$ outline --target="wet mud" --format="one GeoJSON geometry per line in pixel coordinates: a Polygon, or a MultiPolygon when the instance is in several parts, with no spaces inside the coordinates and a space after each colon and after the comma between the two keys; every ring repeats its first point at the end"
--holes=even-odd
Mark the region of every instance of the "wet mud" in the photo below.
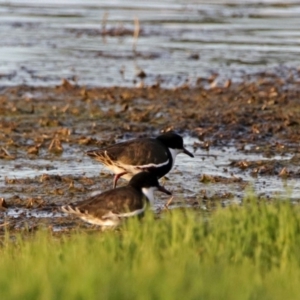
{"type": "MultiPolygon", "coordinates": [[[[218,76],[199,79],[197,86],[182,85],[171,89],[163,89],[159,83],[146,87],[141,78],[138,88],[122,87],[84,87],[63,80],[61,85],[53,87],[37,87],[21,86],[0,88],[0,230],[3,234],[6,229],[30,231],[40,227],[46,227],[53,231],[67,231],[90,226],[60,212],[60,205],[85,199],[92,193],[112,188],[112,175],[101,165],[84,154],[87,150],[142,136],[154,136],[164,131],[175,130],[183,136],[188,149],[196,154],[194,159],[181,155],[177,157],[175,168],[161,181],[175,196],[168,210],[189,206],[205,213],[220,204],[241,203],[244,196],[252,189],[259,198],[271,200],[279,197],[296,202],[300,200],[299,168],[300,90],[299,71],[291,68],[289,77],[283,78],[271,73],[257,74],[240,83],[227,82],[222,86],[215,85],[218,76]]],[[[168,213],[164,206],[169,198],[156,193],[157,202],[154,208],[155,212],[168,213]]],[[[121,179],[119,185],[127,183],[121,179]]]]}

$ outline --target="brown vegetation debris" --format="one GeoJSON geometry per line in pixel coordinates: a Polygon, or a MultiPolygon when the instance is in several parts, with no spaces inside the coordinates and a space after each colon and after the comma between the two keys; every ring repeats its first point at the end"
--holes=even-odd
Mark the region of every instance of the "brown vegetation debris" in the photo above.
{"type": "Polygon", "coordinates": [[[204,174],[202,174],[199,180],[200,182],[205,183],[222,183],[226,184],[236,182],[241,182],[243,181],[242,178],[236,176],[232,174],[231,174],[232,176],[228,178],[228,177],[219,176],[215,176],[204,174]]]}
{"type": "Polygon", "coordinates": [[[40,207],[44,205],[45,201],[39,197],[37,198],[33,198],[31,197],[25,200],[26,205],[25,203],[25,206],[27,208],[40,207]]]}
{"type": "Polygon", "coordinates": [[[0,210],[5,210],[9,207],[8,206],[4,198],[0,198],[0,210]]]}
{"type": "Polygon", "coordinates": [[[278,176],[283,177],[283,178],[288,177],[289,173],[289,172],[285,166],[284,168],[282,168],[278,175],[278,176]]]}
{"type": "Polygon", "coordinates": [[[62,84],[61,82],[60,88],[67,89],[65,90],[69,90],[73,89],[74,86],[66,79],[62,79],[62,84]]]}
{"type": "Polygon", "coordinates": [[[51,142],[48,148],[48,151],[53,153],[58,154],[62,153],[64,149],[63,148],[61,141],[56,135],[51,142]]]}
{"type": "Polygon", "coordinates": [[[54,175],[44,174],[40,176],[39,181],[42,182],[53,180],[53,181],[57,181],[61,182],[62,181],[62,177],[59,175],[54,175]]]}
{"type": "Polygon", "coordinates": [[[39,150],[41,146],[41,144],[37,145],[31,146],[27,149],[27,153],[30,154],[37,155],[39,154],[39,150]]]}
{"type": "Polygon", "coordinates": [[[77,139],[77,143],[83,145],[96,145],[98,141],[97,140],[97,139],[91,137],[85,136],[83,136],[77,139]]]}
{"type": "Polygon", "coordinates": [[[0,159],[14,160],[16,157],[10,154],[8,150],[3,147],[1,147],[0,150],[0,159]]]}

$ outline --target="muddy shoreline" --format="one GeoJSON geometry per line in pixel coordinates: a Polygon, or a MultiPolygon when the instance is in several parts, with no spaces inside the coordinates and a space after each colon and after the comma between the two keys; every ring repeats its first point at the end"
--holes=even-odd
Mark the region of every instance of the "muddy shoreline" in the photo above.
{"type": "MultiPolygon", "coordinates": [[[[1,232],[8,228],[12,230],[29,230],[43,225],[54,230],[68,230],[77,226],[86,227],[81,221],[60,214],[58,207],[63,204],[84,199],[90,192],[111,188],[112,178],[108,171],[84,155],[85,151],[104,146],[123,140],[143,136],[154,136],[160,132],[172,129],[177,131],[190,141],[189,147],[198,157],[198,161],[213,157],[213,148],[225,153],[230,146],[235,149],[236,153],[244,155],[245,159],[230,159],[230,163],[220,167],[218,175],[207,173],[199,168],[190,168],[194,162],[182,161],[186,166],[176,168],[163,180],[177,196],[172,208],[189,206],[206,212],[218,202],[242,201],[242,196],[249,186],[249,181],[241,176],[246,173],[253,178],[262,182],[268,178],[274,178],[283,182],[287,180],[297,181],[300,176],[299,157],[300,84],[298,71],[292,70],[290,76],[285,79],[270,73],[259,74],[241,83],[232,83],[228,81],[222,86],[217,85],[217,78],[212,77],[199,79],[197,87],[186,84],[172,89],[161,88],[159,84],[144,86],[142,80],[137,88],[116,87],[94,88],[79,86],[66,80],[58,87],[31,87],[27,86],[5,87],[0,88],[0,196],[3,200],[0,215],[1,232]],[[70,165],[76,170],[77,165],[91,164],[91,169],[76,171],[67,171],[70,165]],[[192,180],[193,184],[189,188],[181,187],[180,181],[192,180]],[[262,159],[247,159],[247,155],[259,155],[262,159]],[[222,193],[218,192],[218,185],[227,186],[222,193]]],[[[272,200],[277,194],[263,193],[259,197],[272,200]]],[[[157,195],[161,202],[154,210],[160,211],[165,200],[161,195],[157,195]]],[[[300,194],[293,197],[293,201],[298,201],[300,194]]]]}

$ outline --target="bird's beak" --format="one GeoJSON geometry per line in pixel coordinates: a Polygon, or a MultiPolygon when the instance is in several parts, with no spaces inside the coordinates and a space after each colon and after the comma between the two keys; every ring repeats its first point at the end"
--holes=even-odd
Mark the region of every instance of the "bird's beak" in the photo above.
{"type": "Polygon", "coordinates": [[[162,186],[158,186],[158,190],[168,195],[172,195],[173,194],[162,186]]]}
{"type": "Polygon", "coordinates": [[[184,153],[193,158],[194,156],[192,153],[187,150],[188,149],[183,148],[183,153],[184,153]]]}

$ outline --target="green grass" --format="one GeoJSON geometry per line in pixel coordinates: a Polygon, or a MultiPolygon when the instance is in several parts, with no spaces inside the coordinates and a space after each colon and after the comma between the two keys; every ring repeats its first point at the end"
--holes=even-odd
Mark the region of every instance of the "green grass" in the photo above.
{"type": "Polygon", "coordinates": [[[132,218],[119,232],[78,232],[70,236],[56,237],[42,229],[32,236],[12,238],[8,231],[0,249],[0,291],[1,299],[37,299],[41,300],[52,299],[219,299],[300,299],[300,208],[285,201],[280,201],[270,204],[263,202],[257,204],[255,200],[251,200],[242,207],[235,206],[224,209],[218,208],[208,219],[191,210],[179,210],[164,214],[160,220],[154,220],[152,214],[148,213],[142,222],[132,218]]]}

